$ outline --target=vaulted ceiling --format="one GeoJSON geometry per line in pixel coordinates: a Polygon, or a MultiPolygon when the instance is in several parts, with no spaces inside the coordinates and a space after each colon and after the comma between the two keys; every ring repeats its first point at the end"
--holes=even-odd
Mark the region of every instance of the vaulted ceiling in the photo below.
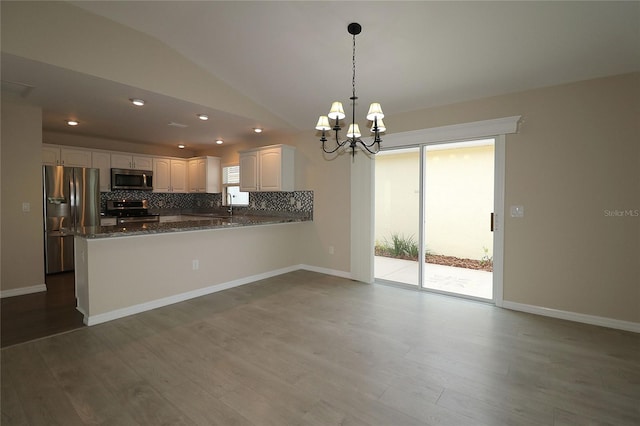
{"type": "MultiPolygon", "coordinates": [[[[393,116],[403,112],[530,89],[640,70],[640,2],[423,2],[241,1],[72,1],[72,5],[131,28],[159,40],[280,119],[259,124],[269,131],[312,129],[319,115],[327,113],[332,100],[339,100],[348,106],[352,81],[352,40],[345,27],[351,22],[359,22],[364,29],[356,39],[356,90],[359,97],[357,119],[363,122],[369,102],[380,101],[385,111],[387,128],[393,133],[393,116]]],[[[136,88],[3,54],[2,73],[3,91],[10,91],[18,83],[36,87],[27,96],[43,106],[45,130],[68,131],[62,122],[72,105],[80,120],[88,118],[96,126],[82,130],[92,135],[140,142],[174,144],[166,127],[159,130],[157,124],[190,120],[196,113],[205,112],[215,118],[205,127],[195,125],[179,133],[188,143],[204,147],[218,137],[233,141],[241,140],[256,121],[241,115],[212,110],[187,101],[138,90],[158,107],[153,110],[154,120],[140,114],[122,113],[122,106],[112,101],[114,92],[127,98],[136,88]]]]}

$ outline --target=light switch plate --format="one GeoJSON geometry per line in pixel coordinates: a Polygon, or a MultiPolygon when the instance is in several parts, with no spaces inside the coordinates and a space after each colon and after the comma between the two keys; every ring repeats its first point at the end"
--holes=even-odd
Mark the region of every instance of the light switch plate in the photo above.
{"type": "Polygon", "coordinates": [[[520,205],[512,205],[510,208],[510,213],[512,218],[520,218],[524,217],[524,206],[520,205]]]}

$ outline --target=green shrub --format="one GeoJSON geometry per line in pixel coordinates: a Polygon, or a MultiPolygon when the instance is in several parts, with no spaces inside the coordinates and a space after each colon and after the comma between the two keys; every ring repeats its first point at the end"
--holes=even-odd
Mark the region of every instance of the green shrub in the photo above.
{"type": "Polygon", "coordinates": [[[383,243],[376,242],[376,254],[389,257],[418,260],[419,246],[412,235],[406,238],[403,234],[393,233],[391,236],[391,242],[385,237],[383,243]]]}

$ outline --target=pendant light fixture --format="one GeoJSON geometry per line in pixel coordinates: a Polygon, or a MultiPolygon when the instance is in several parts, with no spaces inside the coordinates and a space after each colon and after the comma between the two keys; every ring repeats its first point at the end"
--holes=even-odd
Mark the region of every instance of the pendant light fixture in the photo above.
{"type": "Polygon", "coordinates": [[[362,29],[361,25],[357,23],[350,23],[347,28],[349,33],[353,36],[352,77],[352,97],[350,97],[352,105],[352,117],[346,135],[347,139],[340,141],[339,133],[341,129],[340,122],[346,116],[341,102],[336,101],[332,103],[331,109],[327,116],[320,116],[315,128],[322,132],[321,140],[323,152],[330,154],[335,152],[342,148],[347,149],[351,149],[352,158],[354,158],[357,147],[365,150],[371,154],[376,154],[380,149],[380,133],[387,131],[381,119],[385,117],[380,104],[376,102],[371,104],[366,119],[372,122],[371,132],[373,133],[373,140],[369,143],[362,140],[359,126],[355,121],[355,108],[357,99],[355,88],[355,83],[356,67],[355,60],[356,42],[355,44],[356,35],[360,34],[362,29]],[[330,130],[334,130],[336,147],[327,148],[326,143],[327,141],[326,132],[330,130]],[[332,127],[329,120],[333,120],[333,125],[332,127]]]}

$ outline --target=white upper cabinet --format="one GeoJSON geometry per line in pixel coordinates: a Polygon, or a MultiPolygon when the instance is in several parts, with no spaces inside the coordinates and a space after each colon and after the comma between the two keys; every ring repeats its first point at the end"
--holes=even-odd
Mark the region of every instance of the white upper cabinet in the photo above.
{"type": "Polygon", "coordinates": [[[62,165],[72,167],[87,167],[100,169],[100,192],[107,192],[111,190],[111,168],[153,171],[153,192],[163,192],[186,193],[190,192],[205,193],[221,193],[221,165],[220,158],[208,156],[198,157],[187,159],[147,156],[121,152],[114,152],[103,150],[94,151],[87,149],[56,145],[42,144],[42,165],[62,165]]]}
{"type": "Polygon", "coordinates": [[[153,157],[147,156],[138,156],[129,154],[111,153],[111,167],[114,168],[125,169],[148,170],[153,170],[153,157]]]}
{"type": "Polygon", "coordinates": [[[71,167],[92,167],[92,162],[91,158],[92,154],[90,150],[56,146],[54,145],[42,145],[42,163],[45,165],[59,165],[71,167]]]}
{"type": "Polygon", "coordinates": [[[295,148],[287,145],[273,145],[265,147],[239,152],[240,180],[240,190],[249,192],[254,191],[294,191],[294,170],[295,148]]]}
{"type": "Polygon", "coordinates": [[[187,160],[164,158],[153,158],[153,192],[166,192],[187,193],[187,160]]]}
{"type": "Polygon", "coordinates": [[[60,165],[60,148],[56,146],[52,146],[42,145],[42,161],[43,165],[60,165]]]}
{"type": "Polygon", "coordinates": [[[90,150],[76,149],[65,148],[61,148],[60,153],[60,159],[61,165],[69,167],[84,167],[88,168],[92,167],[92,153],[90,150]]]}
{"type": "Polygon", "coordinates": [[[258,174],[258,151],[251,151],[249,152],[241,152],[239,156],[240,182],[240,191],[247,192],[259,191],[258,174]]]}
{"type": "Polygon", "coordinates": [[[184,193],[188,192],[188,181],[187,160],[181,160],[171,159],[171,192],[177,192],[184,193]]]}
{"type": "Polygon", "coordinates": [[[170,192],[171,184],[171,160],[168,158],[153,158],[153,192],[170,192]]]}
{"type": "Polygon", "coordinates": [[[208,193],[221,193],[221,187],[220,183],[221,177],[220,158],[206,156],[208,157],[201,157],[193,158],[188,161],[188,172],[189,192],[208,193]]]}
{"type": "Polygon", "coordinates": [[[110,172],[111,166],[111,156],[109,152],[92,152],[92,163],[91,167],[99,169],[99,184],[101,192],[107,192],[111,190],[110,185],[111,176],[110,172]]]}

